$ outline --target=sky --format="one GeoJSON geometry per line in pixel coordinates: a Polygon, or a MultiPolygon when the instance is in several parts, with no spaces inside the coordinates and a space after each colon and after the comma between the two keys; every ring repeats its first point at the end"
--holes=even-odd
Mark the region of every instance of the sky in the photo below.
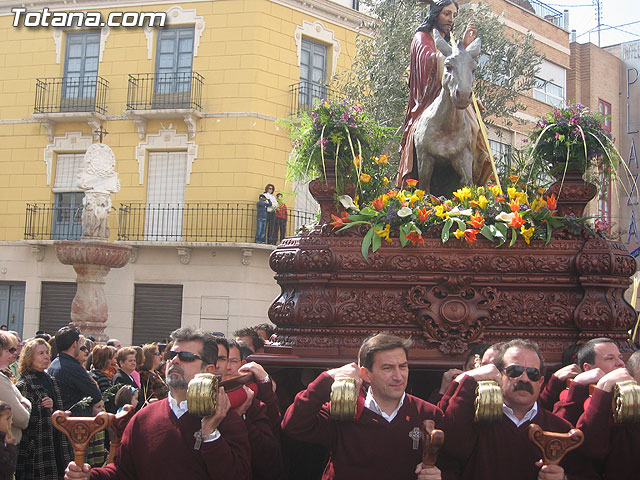
{"type": "MultiPolygon", "coordinates": [[[[604,47],[628,41],[640,40],[640,4],[635,0],[600,0],[601,22],[600,46],[604,47]],[[617,29],[607,27],[618,27],[617,29]]],[[[590,43],[598,44],[596,13],[595,0],[539,0],[543,3],[561,12],[565,9],[569,9],[569,28],[577,31],[577,43],[590,43]],[[592,34],[587,32],[593,29],[592,34]]]]}

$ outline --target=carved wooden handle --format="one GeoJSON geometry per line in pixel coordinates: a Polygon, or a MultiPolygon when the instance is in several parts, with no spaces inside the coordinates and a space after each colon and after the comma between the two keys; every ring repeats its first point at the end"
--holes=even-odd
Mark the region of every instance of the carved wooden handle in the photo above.
{"type": "Polygon", "coordinates": [[[95,417],[70,417],[70,412],[66,412],[58,410],[52,414],[52,422],[53,426],[65,434],[69,439],[74,451],[74,462],[81,467],[84,463],[85,455],[90,439],[97,433],[104,430],[109,426],[111,419],[109,415],[105,412],[101,412],[95,417]]]}
{"type": "Polygon", "coordinates": [[[110,418],[110,425],[109,429],[110,445],[109,455],[107,459],[107,463],[112,463],[118,447],[120,446],[123,433],[129,421],[133,416],[135,412],[135,408],[131,405],[128,404],[123,406],[122,411],[117,414],[109,414],[110,418]]]}
{"type": "Polygon", "coordinates": [[[438,452],[444,442],[444,431],[435,428],[435,424],[433,420],[424,420],[423,424],[424,432],[424,437],[422,461],[423,465],[428,466],[435,466],[438,452]]]}
{"type": "Polygon", "coordinates": [[[538,446],[542,453],[544,465],[558,465],[566,453],[580,446],[583,442],[584,436],[581,430],[577,429],[572,429],[566,434],[551,432],[545,432],[536,424],[529,425],[529,437],[532,442],[538,446]]]}

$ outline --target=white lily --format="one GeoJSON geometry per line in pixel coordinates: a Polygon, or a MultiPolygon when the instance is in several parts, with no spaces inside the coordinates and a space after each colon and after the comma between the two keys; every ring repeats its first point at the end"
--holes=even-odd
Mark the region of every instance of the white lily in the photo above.
{"type": "Polygon", "coordinates": [[[508,224],[512,221],[515,215],[515,213],[510,213],[502,212],[494,218],[496,219],[496,220],[504,222],[508,224]]]}
{"type": "Polygon", "coordinates": [[[403,207],[397,211],[397,215],[402,218],[406,217],[412,214],[412,209],[408,207],[403,207]]]}
{"type": "Polygon", "coordinates": [[[359,211],[359,209],[355,204],[352,198],[348,195],[341,195],[340,197],[339,195],[339,200],[342,205],[345,209],[352,209],[358,211],[359,211]]]}
{"type": "Polygon", "coordinates": [[[454,216],[460,216],[464,215],[466,216],[470,216],[473,214],[473,210],[471,209],[460,210],[458,206],[456,206],[448,212],[449,216],[453,217],[454,216]]]}

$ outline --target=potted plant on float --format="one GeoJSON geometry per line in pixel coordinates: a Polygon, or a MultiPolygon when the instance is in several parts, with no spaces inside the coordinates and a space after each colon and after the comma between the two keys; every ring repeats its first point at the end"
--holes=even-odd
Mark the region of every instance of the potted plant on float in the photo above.
{"type": "Polygon", "coordinates": [[[378,183],[389,182],[388,178],[389,174],[388,157],[380,154],[393,137],[391,129],[377,124],[362,108],[347,99],[330,101],[324,100],[315,103],[314,107],[291,120],[281,120],[280,123],[290,130],[294,150],[289,158],[287,180],[307,182],[311,180],[309,187],[311,193],[321,206],[321,224],[330,222],[332,213],[337,213],[337,196],[347,193],[366,202],[373,198],[378,189],[378,183]]]}
{"type": "Polygon", "coordinates": [[[532,168],[544,164],[556,181],[548,191],[548,195],[555,194],[558,199],[559,215],[571,215],[579,217],[583,214],[585,206],[596,194],[604,182],[618,178],[618,168],[620,156],[613,144],[610,132],[603,127],[605,118],[601,113],[592,112],[583,105],[576,103],[560,108],[555,108],[540,119],[529,136],[531,143],[532,168]]]}

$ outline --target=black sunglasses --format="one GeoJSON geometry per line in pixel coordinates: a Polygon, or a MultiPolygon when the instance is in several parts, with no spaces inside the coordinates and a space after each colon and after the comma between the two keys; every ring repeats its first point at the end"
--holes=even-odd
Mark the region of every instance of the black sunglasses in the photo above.
{"type": "Polygon", "coordinates": [[[189,352],[185,352],[181,351],[180,352],[171,350],[171,351],[166,352],[166,360],[173,360],[177,355],[181,362],[189,363],[198,360],[203,360],[199,355],[189,352]]]}
{"type": "Polygon", "coordinates": [[[528,378],[533,382],[538,381],[541,377],[541,373],[538,368],[530,367],[526,367],[519,365],[508,365],[504,370],[506,375],[511,378],[518,378],[526,371],[528,378]]]}

